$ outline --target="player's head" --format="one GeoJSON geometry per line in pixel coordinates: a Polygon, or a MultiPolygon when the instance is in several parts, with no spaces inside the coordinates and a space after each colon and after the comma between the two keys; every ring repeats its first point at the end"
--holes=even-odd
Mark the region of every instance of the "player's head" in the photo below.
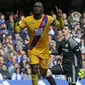
{"type": "Polygon", "coordinates": [[[37,2],[35,2],[34,6],[33,11],[35,15],[38,15],[43,13],[43,4],[39,1],[37,2]]]}
{"type": "Polygon", "coordinates": [[[71,29],[72,29],[70,25],[65,25],[63,29],[63,35],[67,35],[71,33],[71,29]]]}

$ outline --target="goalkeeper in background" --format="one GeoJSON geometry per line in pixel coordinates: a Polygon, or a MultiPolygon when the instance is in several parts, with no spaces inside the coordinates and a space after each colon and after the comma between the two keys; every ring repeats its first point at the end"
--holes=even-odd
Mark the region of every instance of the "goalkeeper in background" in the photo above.
{"type": "MultiPolygon", "coordinates": [[[[62,52],[63,56],[62,65],[58,65],[54,66],[50,69],[53,75],[54,74],[61,74],[66,75],[66,78],[68,82],[68,85],[76,85],[76,83],[79,76],[79,80],[80,79],[84,78],[84,72],[82,68],[82,61],[81,52],[79,48],[79,44],[71,37],[71,27],[68,25],[67,25],[65,26],[64,27],[63,31],[64,39],[61,40],[58,50],[58,53],[57,51],[50,53],[53,55],[60,55],[62,52]]],[[[49,74],[48,71],[47,74],[49,74]]]]}

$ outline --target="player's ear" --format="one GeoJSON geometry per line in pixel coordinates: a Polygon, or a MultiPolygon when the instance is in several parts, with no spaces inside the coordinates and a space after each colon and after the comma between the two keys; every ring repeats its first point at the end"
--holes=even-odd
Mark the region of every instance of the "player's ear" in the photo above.
{"type": "Polygon", "coordinates": [[[70,31],[69,29],[70,33],[72,32],[71,28],[70,31]]]}

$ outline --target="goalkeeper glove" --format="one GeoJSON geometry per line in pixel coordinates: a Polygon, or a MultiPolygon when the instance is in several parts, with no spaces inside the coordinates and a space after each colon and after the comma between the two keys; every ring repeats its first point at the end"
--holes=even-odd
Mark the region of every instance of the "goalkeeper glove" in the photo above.
{"type": "Polygon", "coordinates": [[[83,69],[80,69],[78,73],[79,78],[80,80],[84,78],[85,77],[85,73],[84,73],[83,69]]]}
{"type": "Polygon", "coordinates": [[[49,54],[53,53],[51,52],[53,51],[49,51],[49,54]]]}
{"type": "Polygon", "coordinates": [[[51,55],[58,55],[58,51],[56,50],[55,50],[51,52],[51,55]]]}

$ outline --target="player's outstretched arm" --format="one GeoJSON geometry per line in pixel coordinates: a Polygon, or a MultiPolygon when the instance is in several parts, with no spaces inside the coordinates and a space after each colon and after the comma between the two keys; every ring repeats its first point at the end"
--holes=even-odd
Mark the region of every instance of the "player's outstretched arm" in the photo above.
{"type": "Polygon", "coordinates": [[[21,32],[21,29],[22,31],[25,27],[26,29],[26,19],[24,19],[20,22],[22,23],[16,22],[15,23],[15,33],[17,33],[21,32]]]}
{"type": "Polygon", "coordinates": [[[62,10],[57,8],[56,6],[56,10],[58,15],[58,20],[56,20],[53,22],[53,26],[54,24],[58,30],[62,30],[64,27],[64,23],[62,10]]]}
{"type": "Polygon", "coordinates": [[[14,30],[16,34],[17,33],[22,32],[20,31],[26,27],[26,18],[21,21],[21,22],[18,20],[19,16],[18,17],[19,13],[18,15],[18,9],[16,13],[14,16],[14,23],[15,21],[14,26],[15,24],[14,28],[15,26],[14,30]]]}

